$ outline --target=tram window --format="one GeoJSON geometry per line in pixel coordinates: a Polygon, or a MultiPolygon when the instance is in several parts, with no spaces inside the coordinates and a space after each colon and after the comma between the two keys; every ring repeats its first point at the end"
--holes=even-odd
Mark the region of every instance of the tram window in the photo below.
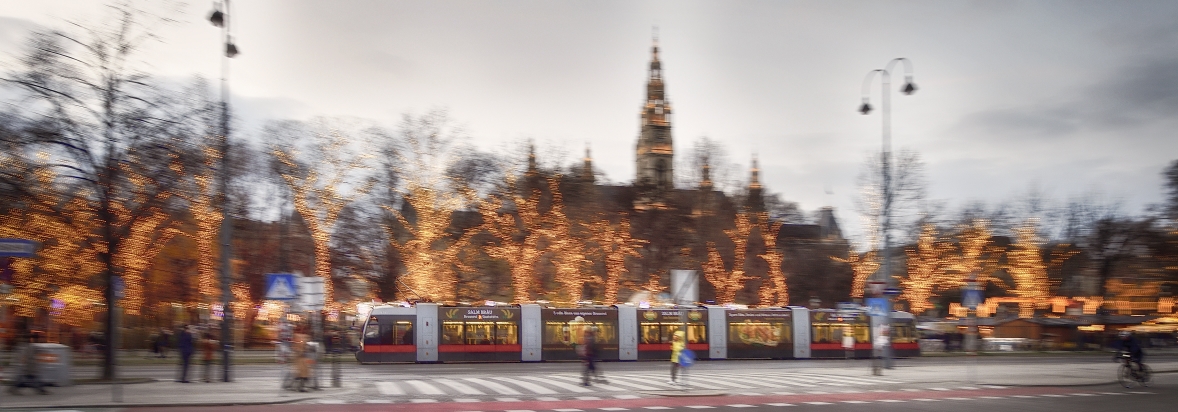
{"type": "Polygon", "coordinates": [[[440,343],[443,344],[464,344],[463,335],[463,322],[443,322],[442,339],[440,343]]]}
{"type": "Polygon", "coordinates": [[[551,321],[550,322],[546,322],[544,332],[542,344],[548,345],[561,344],[570,344],[571,334],[568,323],[551,321]]]}
{"type": "Polygon", "coordinates": [[[730,343],[738,343],[752,345],[767,346],[774,347],[792,342],[791,335],[791,324],[781,321],[759,322],[749,322],[733,323],[729,325],[729,335],[730,343]]]}
{"type": "Polygon", "coordinates": [[[819,324],[815,323],[812,329],[812,343],[841,343],[844,335],[852,335],[857,343],[866,343],[870,342],[870,329],[866,323],[831,323],[819,324]]]}
{"type": "MultiPolygon", "coordinates": [[[[597,344],[616,344],[618,340],[616,329],[616,324],[608,323],[570,322],[550,321],[545,324],[543,339],[542,344],[546,345],[569,344],[578,344],[582,343],[585,330],[591,326],[597,327],[597,344]]],[[[516,335],[514,331],[517,325],[513,324],[509,324],[513,331],[511,336],[513,340],[516,335]]]]}
{"type": "Polygon", "coordinates": [[[366,345],[373,345],[380,344],[380,325],[373,323],[369,323],[365,329],[364,339],[363,343],[366,345]]]}
{"type": "Polygon", "coordinates": [[[465,324],[465,343],[475,345],[492,344],[492,340],[494,336],[494,322],[470,322],[465,324]]]}
{"type": "Polygon", "coordinates": [[[707,343],[707,338],[706,329],[705,325],[701,324],[687,324],[687,339],[688,343],[707,343]]]}
{"type": "Polygon", "coordinates": [[[916,332],[914,327],[908,323],[894,326],[892,341],[894,343],[911,343],[916,342],[916,332]]]}
{"type": "Polygon", "coordinates": [[[642,335],[642,342],[648,344],[654,344],[661,343],[661,335],[659,329],[659,324],[655,323],[644,323],[641,325],[642,335]]]}
{"type": "Polygon", "coordinates": [[[414,333],[412,327],[412,323],[408,321],[397,321],[396,326],[395,333],[392,338],[394,344],[411,345],[415,345],[414,333]]]}
{"type": "Polygon", "coordinates": [[[500,322],[495,324],[495,343],[500,344],[513,345],[518,344],[518,326],[514,323],[500,322]]]}

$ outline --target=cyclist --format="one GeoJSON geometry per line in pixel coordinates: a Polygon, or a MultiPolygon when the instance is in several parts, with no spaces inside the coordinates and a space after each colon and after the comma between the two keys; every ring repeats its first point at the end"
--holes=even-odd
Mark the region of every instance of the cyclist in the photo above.
{"type": "Polygon", "coordinates": [[[1119,339],[1114,344],[1114,348],[1118,350],[1118,358],[1121,352],[1129,353],[1130,361],[1137,364],[1136,370],[1142,370],[1143,360],[1143,356],[1144,354],[1140,344],[1130,331],[1124,330],[1119,332],[1119,339]]]}

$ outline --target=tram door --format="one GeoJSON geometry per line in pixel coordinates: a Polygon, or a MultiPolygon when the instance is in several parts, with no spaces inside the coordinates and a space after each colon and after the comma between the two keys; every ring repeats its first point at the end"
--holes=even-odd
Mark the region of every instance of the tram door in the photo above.
{"type": "Polygon", "coordinates": [[[419,303],[416,305],[417,311],[417,321],[420,331],[417,335],[417,362],[438,362],[438,334],[440,329],[440,325],[437,321],[438,315],[438,305],[435,303],[419,303]]]}

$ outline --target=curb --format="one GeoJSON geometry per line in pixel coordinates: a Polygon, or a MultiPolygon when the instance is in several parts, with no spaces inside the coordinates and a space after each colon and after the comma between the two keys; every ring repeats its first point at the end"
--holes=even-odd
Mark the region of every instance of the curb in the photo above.
{"type": "Polygon", "coordinates": [[[670,397],[704,397],[727,396],[728,393],[720,391],[706,391],[708,390],[698,391],[681,390],[677,391],[635,391],[638,393],[655,396],[670,397]]]}
{"type": "MultiPolygon", "coordinates": [[[[1120,383],[1115,380],[1106,381],[1106,382],[1094,383],[1060,384],[1011,384],[989,383],[978,383],[978,385],[1004,386],[1011,387],[1074,387],[1097,386],[1116,384],[1120,383]]],[[[1152,375],[1178,373],[1178,370],[1166,370],[1164,371],[1151,371],[1152,375]]]]}
{"type": "Polygon", "coordinates": [[[53,408],[53,409],[70,408],[78,408],[82,409],[91,408],[153,408],[176,407],[208,407],[241,406],[276,405],[302,402],[317,399],[316,397],[307,397],[305,398],[295,398],[276,401],[232,402],[185,403],[172,403],[168,404],[152,403],[144,403],[140,404],[128,403],[81,404],[56,405],[34,406],[5,406],[6,410],[35,410],[53,408]]]}

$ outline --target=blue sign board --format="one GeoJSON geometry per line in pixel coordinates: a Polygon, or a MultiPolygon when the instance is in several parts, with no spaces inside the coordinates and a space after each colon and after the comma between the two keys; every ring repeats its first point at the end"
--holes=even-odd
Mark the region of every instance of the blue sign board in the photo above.
{"type": "Polygon", "coordinates": [[[38,244],[34,241],[26,239],[20,239],[4,238],[0,240],[0,257],[20,257],[24,258],[35,257],[38,244]]]}
{"type": "Polygon", "coordinates": [[[869,316],[888,316],[889,311],[888,308],[888,299],[884,298],[867,298],[866,302],[869,316]]]}
{"type": "Polygon", "coordinates": [[[982,290],[976,289],[968,289],[963,291],[962,300],[963,305],[970,309],[976,309],[978,305],[982,302],[983,295],[982,290]]]}
{"type": "Polygon", "coordinates": [[[275,273],[271,274],[266,274],[266,290],[264,299],[269,300],[294,300],[298,298],[298,288],[295,275],[287,273],[275,273]]]}
{"type": "Polygon", "coordinates": [[[113,289],[114,299],[123,299],[125,296],[125,283],[123,278],[119,276],[112,277],[112,282],[111,286],[113,289]]]}

